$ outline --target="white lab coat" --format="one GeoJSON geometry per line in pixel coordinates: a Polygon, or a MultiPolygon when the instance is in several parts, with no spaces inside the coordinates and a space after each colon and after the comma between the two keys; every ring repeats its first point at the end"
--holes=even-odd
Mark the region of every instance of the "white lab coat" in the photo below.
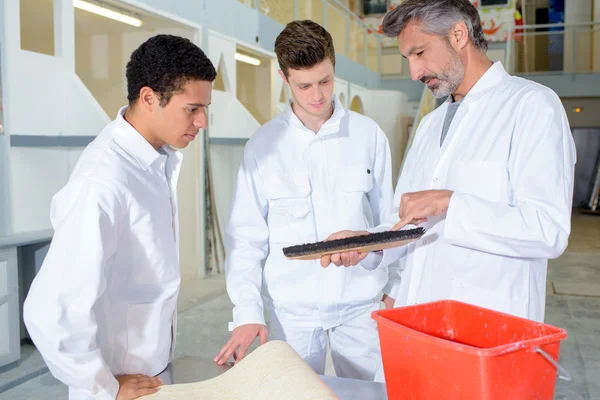
{"type": "Polygon", "coordinates": [[[67,185],[52,198],[51,218],[55,234],[44,262],[32,285],[24,305],[24,318],[27,329],[53,375],[70,387],[70,399],[115,399],[119,386],[114,376],[129,374],[157,375],[166,367],[172,356],[175,336],[177,296],[180,284],[176,190],[182,154],[165,146],[161,155],[122,117],[124,107],[117,116],[83,152],[67,185]]]}
{"type": "Polygon", "coordinates": [[[234,192],[230,217],[226,230],[226,275],[228,292],[234,305],[231,329],[249,323],[265,324],[264,307],[277,317],[278,323],[288,326],[321,328],[326,330],[340,325],[370,310],[379,303],[383,292],[389,292],[399,281],[389,280],[387,265],[375,271],[368,271],[362,268],[322,268],[318,261],[290,261],[283,256],[282,247],[323,240],[333,233],[345,229],[360,230],[376,226],[391,212],[393,195],[389,144],[385,135],[373,120],[345,109],[334,97],[334,113],[316,134],[304,126],[288,105],[285,111],[259,129],[247,143],[234,192]]]}
{"type": "Polygon", "coordinates": [[[428,231],[421,240],[404,247],[385,251],[381,265],[402,258],[402,283],[391,295],[399,305],[409,305],[444,299],[453,299],[539,321],[544,319],[547,259],[558,257],[566,248],[569,235],[576,153],[567,118],[560,100],[554,92],[539,84],[507,74],[500,63],[496,62],[475,85],[463,100],[441,148],[440,139],[447,103],[427,115],[419,126],[396,189],[394,203],[396,208],[390,221],[375,230],[384,230],[397,221],[401,194],[431,189],[448,189],[453,191],[447,214],[431,218],[423,225],[428,231]]]}

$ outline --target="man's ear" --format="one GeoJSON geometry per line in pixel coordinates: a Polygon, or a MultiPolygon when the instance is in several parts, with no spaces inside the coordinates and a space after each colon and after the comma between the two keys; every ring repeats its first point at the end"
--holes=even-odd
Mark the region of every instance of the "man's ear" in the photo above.
{"type": "Polygon", "coordinates": [[[143,86],[140,90],[139,102],[141,106],[151,112],[155,107],[159,105],[158,97],[156,93],[148,86],[143,86]]]}
{"type": "Polygon", "coordinates": [[[453,27],[450,34],[450,40],[453,47],[457,50],[461,50],[465,48],[469,41],[469,32],[467,27],[464,21],[458,21],[453,27]]]}
{"type": "Polygon", "coordinates": [[[280,69],[278,70],[279,74],[283,80],[283,81],[289,85],[289,83],[286,76],[285,77],[285,73],[280,69]]]}

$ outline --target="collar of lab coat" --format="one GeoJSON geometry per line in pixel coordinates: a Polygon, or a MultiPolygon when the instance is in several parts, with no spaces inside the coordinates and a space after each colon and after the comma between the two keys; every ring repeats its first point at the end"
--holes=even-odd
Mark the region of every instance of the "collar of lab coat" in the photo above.
{"type": "MultiPolygon", "coordinates": [[[[493,63],[491,67],[487,70],[467,94],[464,99],[469,102],[478,98],[492,88],[496,86],[505,79],[508,75],[501,62],[498,61],[493,63]]],[[[452,96],[448,96],[447,102],[452,102],[452,96]]]]}
{"type": "MultiPolygon", "coordinates": [[[[116,142],[129,154],[137,160],[142,169],[147,170],[161,155],[135,128],[124,119],[124,114],[128,106],[123,106],[119,111],[115,121],[117,126],[115,137],[116,142]]],[[[168,158],[175,156],[178,161],[181,159],[179,152],[173,149],[168,145],[164,145],[162,148],[165,152],[168,158]]]]}
{"type": "MultiPolygon", "coordinates": [[[[332,116],[325,122],[318,133],[319,136],[327,135],[338,132],[341,121],[346,114],[346,110],[341,103],[336,95],[334,95],[332,100],[334,109],[332,116]]],[[[292,106],[292,101],[290,100],[287,104],[284,114],[285,119],[294,127],[314,133],[302,123],[293,111],[292,106]]]]}

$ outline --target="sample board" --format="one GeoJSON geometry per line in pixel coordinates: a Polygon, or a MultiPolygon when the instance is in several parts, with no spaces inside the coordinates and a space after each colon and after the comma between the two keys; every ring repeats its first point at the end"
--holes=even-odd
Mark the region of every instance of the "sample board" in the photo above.
{"type": "Polygon", "coordinates": [[[316,400],[339,399],[334,393],[312,369],[287,343],[280,341],[270,341],[256,349],[232,368],[215,378],[195,383],[167,385],[161,387],[158,393],[143,397],[144,400],[200,400],[204,399],[223,400],[277,399],[294,400],[316,400]]]}

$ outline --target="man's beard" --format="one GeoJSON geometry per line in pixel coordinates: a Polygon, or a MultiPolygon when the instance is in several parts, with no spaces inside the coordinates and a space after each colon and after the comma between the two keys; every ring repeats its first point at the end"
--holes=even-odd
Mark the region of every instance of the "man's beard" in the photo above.
{"type": "Polygon", "coordinates": [[[446,97],[455,92],[464,79],[465,67],[462,61],[454,49],[450,49],[451,58],[446,68],[438,75],[431,75],[422,77],[420,80],[425,83],[429,80],[434,78],[439,81],[429,86],[428,87],[436,98],[441,98],[446,97]]]}

